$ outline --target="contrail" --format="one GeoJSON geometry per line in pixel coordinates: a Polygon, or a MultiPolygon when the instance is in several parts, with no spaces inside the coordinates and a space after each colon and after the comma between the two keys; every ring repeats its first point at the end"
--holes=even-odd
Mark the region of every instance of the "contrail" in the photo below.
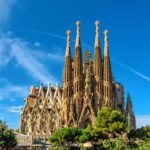
{"type": "Polygon", "coordinates": [[[145,80],[150,82],[150,78],[142,73],[132,68],[125,64],[124,64],[121,62],[115,59],[111,59],[112,61],[124,68],[128,70],[137,76],[145,80]]]}
{"type": "MultiPolygon", "coordinates": [[[[133,68],[132,68],[129,66],[115,59],[111,59],[112,61],[124,68],[130,71],[130,72],[143,79],[150,82],[150,78],[142,73],[138,71],[133,68]]],[[[31,30],[27,29],[16,29],[22,31],[26,31],[30,32],[28,31],[35,33],[43,35],[45,35],[61,39],[66,40],[66,37],[64,36],[52,33],[48,33],[40,31],[31,30]]],[[[83,45],[88,48],[92,49],[93,47],[83,42],[82,43],[83,45]]],[[[75,39],[70,40],[73,42],[75,42],[75,39]]]]}
{"type": "MultiPolygon", "coordinates": [[[[64,36],[52,33],[45,32],[32,30],[28,29],[17,29],[17,30],[22,31],[26,31],[30,32],[28,31],[39,34],[53,37],[61,39],[66,40],[66,37],[64,36]]],[[[82,41],[82,45],[86,47],[92,49],[90,48],[94,48],[89,45],[83,42],[82,41]]],[[[75,39],[71,39],[72,42],[75,42],[75,39]]]]}

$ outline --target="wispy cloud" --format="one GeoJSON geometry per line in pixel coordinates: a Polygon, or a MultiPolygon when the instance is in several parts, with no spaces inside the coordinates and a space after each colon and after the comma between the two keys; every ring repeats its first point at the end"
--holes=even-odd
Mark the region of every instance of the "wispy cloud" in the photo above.
{"type": "Polygon", "coordinates": [[[22,108],[24,107],[22,106],[13,106],[9,108],[8,111],[11,112],[16,113],[20,113],[22,108]]]}
{"type": "MultiPolygon", "coordinates": [[[[66,37],[58,34],[51,33],[39,32],[39,33],[47,35],[52,37],[56,37],[57,38],[66,40],[66,37]]],[[[93,47],[83,42],[81,42],[84,47],[92,49],[90,48],[94,48],[93,47]]],[[[75,39],[71,38],[71,41],[73,42],[77,41],[75,39]]],[[[36,31],[35,30],[35,32],[36,32],[36,31]]]]}
{"type": "Polygon", "coordinates": [[[41,45],[41,43],[36,41],[34,44],[35,47],[40,47],[41,45]]]}
{"type": "Polygon", "coordinates": [[[5,100],[9,101],[7,100],[14,101],[19,97],[23,98],[26,97],[29,89],[28,89],[29,87],[22,85],[18,86],[20,85],[14,85],[10,83],[9,82],[7,79],[3,78],[4,79],[0,79],[0,100],[5,100]]]}
{"type": "Polygon", "coordinates": [[[136,115],[136,124],[137,128],[139,128],[143,126],[150,125],[150,115],[136,115]]]}
{"type": "Polygon", "coordinates": [[[17,39],[14,42],[14,39],[12,44],[11,42],[11,47],[13,54],[13,55],[16,59],[19,65],[23,67],[29,74],[29,75],[34,77],[34,78],[38,79],[43,82],[46,83],[49,81],[54,81],[55,79],[48,73],[44,67],[44,65],[43,65],[37,60],[36,59],[36,58],[31,55],[30,55],[28,46],[27,45],[27,44],[17,39]]]}
{"type": "Polygon", "coordinates": [[[131,72],[137,76],[149,82],[150,82],[150,77],[147,76],[142,73],[127,65],[115,59],[112,59],[112,61],[124,68],[131,72]]]}
{"type": "Polygon", "coordinates": [[[0,23],[7,21],[7,19],[8,19],[13,6],[16,2],[18,0],[0,0],[0,23]]]}
{"type": "MultiPolygon", "coordinates": [[[[34,56],[32,52],[36,50],[32,50],[32,48],[30,48],[30,44],[27,42],[26,42],[19,38],[13,38],[9,35],[4,35],[0,37],[0,65],[4,65],[3,66],[9,62],[12,58],[16,58],[15,59],[17,63],[19,67],[20,66],[26,70],[29,75],[35,79],[40,81],[44,83],[48,83],[50,80],[53,86],[56,82],[56,80],[55,78],[52,74],[48,73],[48,72],[43,64],[34,56]]],[[[50,55],[53,55],[51,54],[45,54],[45,55],[50,57],[54,59],[55,57],[50,55]]]]}
{"type": "Polygon", "coordinates": [[[58,46],[56,46],[52,47],[49,51],[50,51],[54,52],[53,51],[56,53],[47,53],[41,50],[34,50],[30,51],[30,54],[34,56],[36,58],[40,60],[47,60],[48,58],[49,61],[53,61],[61,63],[64,61],[64,56],[62,54],[62,48],[58,46]]]}
{"type": "Polygon", "coordinates": [[[12,58],[12,54],[8,48],[6,47],[6,43],[2,37],[0,40],[0,65],[1,67],[6,65],[11,59],[12,58]]]}

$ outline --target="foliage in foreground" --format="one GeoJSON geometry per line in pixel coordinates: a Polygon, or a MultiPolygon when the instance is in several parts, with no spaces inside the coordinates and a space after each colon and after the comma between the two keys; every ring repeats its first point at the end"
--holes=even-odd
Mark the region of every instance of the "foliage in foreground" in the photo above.
{"type": "Polygon", "coordinates": [[[143,140],[145,140],[150,139],[150,126],[144,126],[146,127],[142,127],[138,129],[134,129],[132,130],[128,133],[128,137],[131,139],[136,139],[137,138],[143,140]]]}
{"type": "Polygon", "coordinates": [[[85,129],[76,128],[76,127],[63,128],[53,133],[51,137],[49,138],[49,142],[56,145],[65,144],[69,142],[73,142],[77,141],[82,143],[83,142],[94,140],[96,141],[99,139],[106,139],[111,135],[109,134],[113,133],[113,136],[117,137],[117,134],[119,134],[126,131],[127,127],[126,126],[125,119],[124,115],[120,112],[116,110],[112,110],[106,107],[103,107],[98,113],[96,120],[96,125],[93,127],[89,126],[85,129]]]}
{"type": "Polygon", "coordinates": [[[17,143],[15,137],[15,136],[11,130],[9,129],[8,128],[6,124],[5,123],[5,122],[0,121],[0,149],[6,149],[4,150],[10,149],[15,147],[17,143]]]}
{"type": "Polygon", "coordinates": [[[71,127],[67,128],[63,128],[53,133],[51,137],[49,138],[49,142],[55,145],[58,145],[67,144],[67,142],[73,142],[78,141],[80,136],[82,133],[82,129],[74,127],[71,127]]]}
{"type": "Polygon", "coordinates": [[[127,131],[127,128],[125,116],[121,112],[117,110],[113,110],[109,108],[105,107],[101,109],[98,113],[96,120],[96,124],[95,128],[98,130],[100,130],[104,132],[102,133],[109,134],[109,132],[112,136],[116,136],[123,133],[127,131]]]}
{"type": "Polygon", "coordinates": [[[144,149],[150,149],[150,126],[143,127],[139,129],[133,130],[129,130],[129,129],[126,124],[125,116],[120,111],[109,109],[111,108],[103,107],[98,113],[96,120],[95,126],[90,126],[90,124],[87,128],[83,129],[72,127],[67,128],[63,128],[53,133],[51,137],[49,138],[49,142],[54,145],[58,145],[67,146],[68,143],[73,143],[77,142],[81,145],[86,142],[88,141],[92,141],[99,144],[93,145],[97,147],[94,149],[113,150],[124,150],[129,149],[127,150],[133,149],[137,150],[144,149]]]}

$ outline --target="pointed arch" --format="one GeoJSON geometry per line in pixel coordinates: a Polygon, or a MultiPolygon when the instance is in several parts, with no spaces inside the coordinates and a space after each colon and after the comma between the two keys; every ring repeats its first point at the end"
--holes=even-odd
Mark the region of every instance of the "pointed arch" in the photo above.
{"type": "Polygon", "coordinates": [[[83,109],[78,123],[79,127],[85,128],[88,124],[91,125],[93,125],[95,121],[95,114],[93,109],[88,105],[86,105],[86,107],[85,105],[83,109]]]}
{"type": "Polygon", "coordinates": [[[84,121],[82,127],[83,128],[85,128],[89,125],[93,126],[92,125],[92,121],[90,117],[87,117],[84,121]]]}
{"type": "Polygon", "coordinates": [[[73,119],[71,119],[68,124],[69,126],[73,126],[74,124],[74,123],[73,119]]]}

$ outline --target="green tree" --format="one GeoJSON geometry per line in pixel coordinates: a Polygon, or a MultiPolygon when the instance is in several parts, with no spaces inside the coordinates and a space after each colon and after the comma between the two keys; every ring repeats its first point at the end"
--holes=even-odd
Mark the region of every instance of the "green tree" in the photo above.
{"type": "Polygon", "coordinates": [[[84,142],[92,140],[94,138],[93,129],[90,125],[88,127],[83,130],[82,129],[82,134],[79,138],[80,143],[81,142],[84,142]]]}
{"type": "Polygon", "coordinates": [[[103,145],[103,149],[110,150],[112,149],[112,147],[111,143],[109,139],[105,139],[102,144],[103,145]]]}
{"type": "Polygon", "coordinates": [[[12,130],[8,129],[8,128],[5,122],[1,121],[0,122],[0,149],[5,149],[5,150],[13,148],[17,145],[16,139],[14,133],[13,134],[12,130]]]}
{"type": "Polygon", "coordinates": [[[96,120],[96,126],[97,128],[106,129],[109,127],[110,121],[111,109],[106,107],[103,107],[98,113],[96,120]]]}
{"type": "Polygon", "coordinates": [[[134,129],[130,130],[130,132],[128,134],[129,139],[136,139],[136,138],[144,140],[150,140],[150,126],[144,126],[146,127],[137,128],[139,129],[134,129]]]}
{"type": "Polygon", "coordinates": [[[53,133],[49,139],[49,142],[55,145],[59,145],[68,144],[66,143],[71,142],[78,141],[80,136],[81,136],[82,132],[82,129],[74,127],[71,127],[67,128],[63,128],[53,133]]]}
{"type": "Polygon", "coordinates": [[[125,117],[122,113],[122,112],[117,110],[113,110],[112,112],[111,110],[110,122],[109,127],[110,131],[114,131],[118,133],[125,132],[127,129],[126,121],[125,117]]]}
{"type": "Polygon", "coordinates": [[[128,148],[127,144],[125,143],[123,139],[114,139],[112,142],[112,149],[117,150],[127,150],[128,148]]]}
{"type": "Polygon", "coordinates": [[[106,134],[107,133],[116,134],[114,135],[121,134],[123,131],[124,133],[127,129],[127,127],[125,117],[122,113],[123,112],[121,112],[117,110],[113,110],[109,108],[105,107],[103,107],[98,113],[96,120],[96,126],[97,130],[99,130],[106,134]]]}

